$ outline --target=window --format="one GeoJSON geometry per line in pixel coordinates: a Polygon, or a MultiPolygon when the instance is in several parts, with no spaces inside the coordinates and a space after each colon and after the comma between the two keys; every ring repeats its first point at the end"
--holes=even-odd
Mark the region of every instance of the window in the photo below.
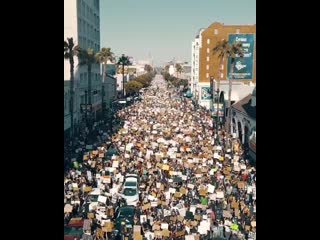
{"type": "Polygon", "coordinates": [[[224,75],[223,74],[222,72],[220,76],[222,79],[224,75]]]}
{"type": "Polygon", "coordinates": [[[207,39],[207,44],[210,44],[210,39],[207,39]]]}
{"type": "Polygon", "coordinates": [[[210,53],[210,49],[208,47],[207,49],[207,53],[210,53]]]}
{"type": "Polygon", "coordinates": [[[89,18],[89,13],[90,15],[89,9],[88,5],[87,7],[86,5],[86,16],[88,20],[89,18]]]}
{"type": "Polygon", "coordinates": [[[206,73],[206,78],[209,78],[209,73],[206,73]]]}
{"type": "Polygon", "coordinates": [[[83,73],[80,73],[80,83],[82,83],[84,79],[83,73]]]}
{"type": "Polygon", "coordinates": [[[236,29],[236,33],[239,34],[240,33],[240,29],[236,29]]]}
{"type": "Polygon", "coordinates": [[[87,81],[89,79],[87,77],[87,73],[84,73],[84,80],[87,81]]]}
{"type": "Polygon", "coordinates": [[[214,29],[214,34],[217,35],[218,33],[218,29],[214,29]]]}
{"type": "Polygon", "coordinates": [[[208,62],[210,58],[207,56],[207,59],[206,57],[207,62],[208,62]]]}
{"type": "Polygon", "coordinates": [[[209,70],[209,65],[206,65],[206,70],[209,70]]]}
{"type": "Polygon", "coordinates": [[[221,65],[221,70],[225,69],[224,68],[224,65],[222,63],[221,65]]]}

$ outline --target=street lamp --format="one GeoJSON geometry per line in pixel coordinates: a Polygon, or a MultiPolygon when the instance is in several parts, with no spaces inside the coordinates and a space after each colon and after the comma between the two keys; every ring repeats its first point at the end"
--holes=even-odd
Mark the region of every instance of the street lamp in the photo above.
{"type": "Polygon", "coordinates": [[[122,92],[122,96],[124,99],[125,94],[124,83],[124,67],[125,65],[129,65],[130,63],[128,56],[125,56],[123,53],[122,55],[119,59],[117,64],[122,66],[122,85],[123,83],[122,89],[123,87],[122,92]]]}

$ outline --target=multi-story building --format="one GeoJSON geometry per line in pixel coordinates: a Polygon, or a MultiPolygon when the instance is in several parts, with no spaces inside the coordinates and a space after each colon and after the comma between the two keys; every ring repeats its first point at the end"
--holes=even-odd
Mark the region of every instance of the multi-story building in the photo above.
{"type": "MultiPolygon", "coordinates": [[[[76,45],[78,45],[83,49],[92,49],[97,53],[100,49],[100,8],[99,0],[69,0],[64,2],[64,39],[70,38],[72,37],[76,45]]],[[[92,104],[92,113],[91,117],[95,118],[97,113],[101,107],[101,93],[102,87],[100,69],[100,64],[95,64],[92,66],[91,75],[92,89],[90,93],[88,93],[88,70],[86,65],[80,67],[78,57],[74,57],[74,62],[75,70],[74,74],[75,82],[74,115],[74,122],[76,126],[83,116],[81,115],[80,106],[81,104],[85,104],[85,100],[89,99],[88,94],[91,94],[91,103],[87,102],[87,104],[92,104]]],[[[70,81],[70,67],[69,62],[65,59],[64,66],[64,81],[70,81]]]]}
{"type": "MultiPolygon", "coordinates": [[[[225,82],[229,81],[230,63],[230,59],[223,59],[223,63],[220,66],[220,59],[218,58],[218,54],[213,55],[213,49],[219,41],[224,39],[231,43],[235,41],[241,42],[244,52],[244,58],[239,61],[237,57],[232,80],[235,85],[251,84],[256,82],[256,46],[255,42],[256,36],[256,25],[225,25],[218,22],[214,22],[207,28],[200,31],[198,38],[195,39],[193,46],[199,45],[199,62],[198,83],[196,80],[196,71],[192,72],[192,78],[193,89],[198,84],[199,97],[198,99],[200,104],[208,108],[212,108],[212,103],[210,95],[210,77],[214,77],[216,88],[218,81],[225,82]],[[219,77],[219,67],[221,71],[219,77]]],[[[195,70],[197,66],[196,59],[196,48],[194,49],[195,53],[193,61],[193,70],[195,70]]],[[[228,101],[228,91],[223,91],[224,99],[228,101]]],[[[240,99],[233,99],[233,96],[238,95],[232,93],[231,102],[234,102],[240,99]]]]}
{"type": "Polygon", "coordinates": [[[198,97],[198,91],[199,73],[199,47],[201,43],[201,33],[202,33],[204,29],[203,28],[199,30],[198,33],[195,38],[192,42],[191,61],[191,80],[190,84],[191,90],[194,96],[198,97]]]}
{"type": "Polygon", "coordinates": [[[238,101],[232,105],[231,109],[232,117],[231,128],[232,133],[238,137],[242,143],[248,146],[250,156],[256,161],[256,87],[252,92],[238,101]]]}
{"type": "Polygon", "coordinates": [[[71,124],[70,107],[70,85],[69,81],[64,81],[64,130],[65,136],[68,136],[70,131],[71,124]]]}
{"type": "Polygon", "coordinates": [[[217,54],[213,56],[213,49],[219,41],[225,39],[230,42],[239,41],[242,43],[245,55],[241,62],[242,62],[242,67],[235,67],[233,81],[240,81],[245,83],[256,82],[256,70],[255,63],[256,65],[255,43],[256,25],[225,25],[218,22],[214,22],[201,33],[202,40],[201,41],[201,45],[199,49],[199,82],[210,82],[210,76],[214,76],[215,79],[226,80],[229,78],[230,62],[224,59],[221,68],[221,75],[218,77],[219,65],[220,61],[217,54]]]}

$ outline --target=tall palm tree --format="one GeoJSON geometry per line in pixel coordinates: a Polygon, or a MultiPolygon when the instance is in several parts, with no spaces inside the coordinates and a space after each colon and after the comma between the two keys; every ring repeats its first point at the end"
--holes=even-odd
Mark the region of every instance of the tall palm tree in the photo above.
{"type": "Polygon", "coordinates": [[[65,59],[69,60],[70,66],[70,109],[71,123],[71,127],[70,134],[71,138],[73,137],[74,129],[74,121],[73,117],[74,109],[73,111],[74,105],[74,56],[76,56],[78,52],[79,48],[75,43],[74,44],[73,38],[67,38],[67,41],[64,41],[64,59],[65,59]]]}
{"type": "Polygon", "coordinates": [[[123,82],[122,80],[123,83],[122,96],[124,99],[125,95],[124,79],[124,66],[127,66],[131,64],[129,60],[129,57],[124,55],[123,53],[122,56],[119,58],[118,63],[119,66],[122,66],[122,76],[123,74],[122,78],[123,82]]]}
{"type": "Polygon", "coordinates": [[[219,52],[219,56],[221,60],[221,56],[225,57],[230,58],[230,64],[231,62],[229,73],[229,83],[228,102],[228,106],[229,110],[227,126],[228,126],[229,133],[231,133],[231,102],[232,82],[234,68],[236,57],[238,57],[242,58],[244,54],[242,48],[242,44],[238,42],[233,42],[232,44],[228,44],[226,40],[221,40],[223,41],[217,43],[217,45],[214,49],[217,47],[216,51],[214,50],[215,53],[219,52]]]}
{"type": "Polygon", "coordinates": [[[111,48],[102,48],[101,51],[96,54],[96,60],[102,64],[103,64],[102,78],[102,82],[104,82],[105,81],[106,67],[108,61],[113,62],[114,60],[114,55],[111,51],[111,48]]]}
{"type": "Polygon", "coordinates": [[[85,65],[87,66],[88,76],[88,104],[92,104],[92,84],[91,75],[92,65],[96,63],[97,62],[96,60],[95,53],[93,49],[89,49],[85,50],[81,49],[78,54],[78,57],[80,61],[79,64],[81,66],[85,65]]]}
{"type": "Polygon", "coordinates": [[[110,48],[102,48],[101,51],[96,54],[96,59],[99,63],[103,64],[102,77],[102,84],[101,101],[102,113],[102,117],[104,117],[104,112],[105,108],[104,99],[105,91],[104,86],[106,71],[106,67],[108,60],[111,62],[115,61],[114,60],[114,54],[112,53],[110,48]]]}
{"type": "Polygon", "coordinates": [[[178,63],[175,65],[176,70],[179,74],[180,77],[181,75],[181,73],[183,70],[182,66],[178,63]]]}
{"type": "Polygon", "coordinates": [[[229,106],[228,123],[228,127],[230,134],[231,132],[231,122],[232,118],[231,113],[231,101],[232,83],[233,75],[236,57],[238,57],[243,58],[244,54],[242,47],[242,43],[236,42],[231,43],[233,44],[229,44],[228,57],[229,57],[231,61],[229,79],[229,92],[228,97],[229,101],[228,108],[229,106]]]}
{"type": "Polygon", "coordinates": [[[227,41],[223,39],[224,40],[219,41],[213,49],[213,55],[218,54],[219,62],[218,70],[218,74],[217,81],[218,79],[217,90],[217,104],[216,129],[218,129],[219,119],[219,102],[220,98],[219,94],[221,75],[221,67],[223,63],[225,57],[227,57],[228,47],[228,43],[227,41]]]}

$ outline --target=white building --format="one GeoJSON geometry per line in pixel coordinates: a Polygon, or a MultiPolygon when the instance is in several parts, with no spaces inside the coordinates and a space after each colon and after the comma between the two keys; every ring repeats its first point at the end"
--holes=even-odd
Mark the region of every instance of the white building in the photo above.
{"type": "Polygon", "coordinates": [[[240,139],[242,143],[248,146],[250,156],[256,161],[256,87],[252,92],[232,105],[231,110],[232,117],[231,128],[233,133],[240,139]]]}
{"type": "MultiPolygon", "coordinates": [[[[100,8],[99,0],[64,0],[64,40],[72,37],[76,45],[78,45],[83,49],[91,48],[97,53],[100,49],[100,8]]],[[[76,126],[81,119],[80,108],[80,104],[85,104],[85,93],[88,89],[88,75],[87,66],[78,66],[79,61],[77,57],[74,57],[75,71],[74,75],[75,79],[75,89],[74,112],[74,122],[76,126]]],[[[102,87],[101,83],[100,64],[96,64],[92,66],[91,75],[92,88],[91,93],[93,115],[95,118],[97,110],[101,109],[101,91],[102,87]]],[[[65,60],[64,65],[64,81],[70,81],[70,65],[68,60],[65,60]]]]}
{"type": "Polygon", "coordinates": [[[190,82],[192,94],[200,101],[199,86],[199,48],[201,44],[201,34],[205,29],[203,28],[201,29],[200,29],[194,40],[192,42],[191,64],[191,82],[190,82]]]}

